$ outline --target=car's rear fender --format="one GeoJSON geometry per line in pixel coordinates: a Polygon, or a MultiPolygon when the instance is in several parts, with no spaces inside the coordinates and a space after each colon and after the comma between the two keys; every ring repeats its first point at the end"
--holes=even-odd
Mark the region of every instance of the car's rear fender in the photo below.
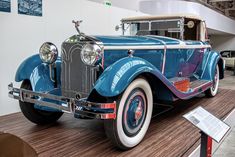
{"type": "Polygon", "coordinates": [[[212,80],[214,79],[215,71],[217,64],[219,67],[220,77],[218,78],[223,79],[224,77],[224,64],[223,60],[218,52],[213,51],[210,51],[206,52],[205,56],[207,56],[205,60],[202,62],[204,62],[203,65],[203,69],[204,69],[201,76],[201,79],[206,80],[212,80]]]}

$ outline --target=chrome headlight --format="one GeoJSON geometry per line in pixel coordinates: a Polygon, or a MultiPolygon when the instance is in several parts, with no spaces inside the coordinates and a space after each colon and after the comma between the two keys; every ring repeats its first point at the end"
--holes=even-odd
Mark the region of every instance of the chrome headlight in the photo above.
{"type": "Polygon", "coordinates": [[[90,66],[94,66],[97,61],[101,58],[102,53],[102,49],[100,48],[101,47],[95,44],[87,44],[83,46],[81,53],[81,59],[85,64],[90,66]]]}
{"type": "Polygon", "coordinates": [[[51,64],[55,62],[58,56],[58,50],[56,46],[54,44],[49,42],[45,42],[45,44],[44,42],[40,48],[39,52],[41,60],[46,63],[51,64]]]}

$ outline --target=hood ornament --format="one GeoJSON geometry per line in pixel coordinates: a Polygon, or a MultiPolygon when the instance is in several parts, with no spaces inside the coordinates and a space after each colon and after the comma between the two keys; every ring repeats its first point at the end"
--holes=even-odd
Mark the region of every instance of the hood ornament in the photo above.
{"type": "Polygon", "coordinates": [[[73,20],[72,23],[76,24],[75,25],[75,27],[79,35],[83,35],[82,34],[79,29],[80,24],[83,22],[82,20],[78,21],[73,20]]]}

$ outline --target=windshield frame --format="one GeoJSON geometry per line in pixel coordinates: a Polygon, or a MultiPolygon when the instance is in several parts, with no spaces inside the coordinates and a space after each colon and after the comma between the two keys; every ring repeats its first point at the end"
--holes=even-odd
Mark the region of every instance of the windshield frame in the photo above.
{"type": "Polygon", "coordinates": [[[180,32],[179,30],[180,36],[180,40],[184,40],[184,18],[176,18],[172,19],[167,19],[151,20],[138,20],[140,21],[136,20],[126,21],[122,21],[122,35],[126,36],[125,35],[126,30],[130,27],[131,24],[142,23],[149,23],[148,28],[149,28],[148,31],[151,31],[151,26],[153,22],[160,22],[175,21],[179,21],[180,23],[180,30],[179,28],[180,32]],[[128,25],[127,29],[126,27],[125,29],[125,25],[128,25]]]}

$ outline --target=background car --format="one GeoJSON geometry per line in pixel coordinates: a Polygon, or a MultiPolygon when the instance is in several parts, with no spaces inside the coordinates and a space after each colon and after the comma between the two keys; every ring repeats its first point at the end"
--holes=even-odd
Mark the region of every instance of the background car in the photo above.
{"type": "Polygon", "coordinates": [[[225,61],[225,67],[231,68],[235,69],[235,50],[224,50],[226,51],[221,51],[220,53],[222,57],[225,61]]]}

